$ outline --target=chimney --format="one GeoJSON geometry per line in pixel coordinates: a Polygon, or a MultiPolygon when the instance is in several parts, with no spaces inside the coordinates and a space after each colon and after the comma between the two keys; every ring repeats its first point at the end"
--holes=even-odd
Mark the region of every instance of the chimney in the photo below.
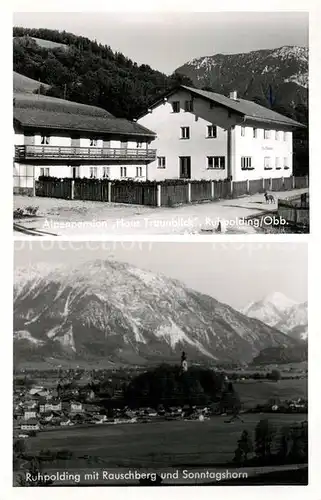
{"type": "Polygon", "coordinates": [[[230,91],[229,97],[230,99],[237,100],[237,91],[232,91],[231,93],[230,91]]]}

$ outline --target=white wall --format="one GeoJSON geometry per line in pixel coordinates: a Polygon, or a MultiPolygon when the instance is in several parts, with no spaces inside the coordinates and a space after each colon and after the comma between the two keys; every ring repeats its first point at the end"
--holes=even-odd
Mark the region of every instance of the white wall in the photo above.
{"type": "Polygon", "coordinates": [[[232,176],[235,181],[250,179],[254,179],[275,177],[288,177],[292,175],[292,132],[286,131],[286,140],[284,140],[284,134],[283,130],[278,130],[280,136],[276,140],[276,129],[270,129],[270,139],[264,139],[264,128],[257,128],[257,137],[253,138],[253,127],[245,126],[245,136],[241,136],[241,126],[236,126],[234,134],[235,140],[235,147],[232,176]],[[241,157],[251,157],[252,166],[254,166],[254,170],[241,170],[241,157]],[[270,157],[271,170],[264,170],[264,157],[270,157]],[[276,169],[276,158],[279,158],[279,165],[282,169],[276,169]],[[284,169],[284,158],[286,158],[289,169],[284,169]]]}
{"type": "MultiPolygon", "coordinates": [[[[50,132],[48,132],[48,137],[50,137],[49,146],[71,146],[71,137],[64,135],[50,135],[50,132]]],[[[41,134],[35,134],[35,140],[34,144],[39,146],[43,145],[41,143],[41,134]]]]}
{"type": "Polygon", "coordinates": [[[187,112],[183,109],[185,101],[190,99],[188,92],[180,91],[175,94],[166,102],[153,109],[152,112],[139,119],[138,123],[157,132],[157,139],[152,143],[152,148],[157,148],[157,157],[166,157],[166,168],[157,168],[157,160],[148,165],[148,178],[158,180],[169,178],[179,178],[179,156],[191,156],[191,179],[222,179],[227,177],[227,132],[224,128],[232,123],[226,110],[218,109],[210,109],[210,104],[202,99],[194,98],[194,112],[187,112]],[[225,156],[225,170],[207,169],[207,156],[225,156]],[[217,138],[207,138],[207,125],[217,125],[217,138]],[[184,125],[190,127],[190,139],[180,139],[181,129],[184,125]],[[181,108],[180,113],[173,113],[171,102],[180,100],[181,108]]]}
{"type": "MultiPolygon", "coordinates": [[[[109,171],[109,179],[121,179],[121,166],[126,167],[127,178],[134,178],[138,180],[146,180],[146,165],[131,165],[121,165],[116,164],[104,165],[98,164],[100,165],[80,165],[78,168],[78,176],[82,178],[90,178],[91,168],[92,167],[97,169],[97,178],[103,178],[104,171],[104,167],[108,167],[109,171]],[[138,178],[136,169],[141,167],[142,177],[138,178]]],[[[47,165],[42,168],[49,168],[49,175],[55,177],[61,178],[72,177],[73,175],[73,170],[72,166],[66,165],[47,165]]],[[[42,166],[28,167],[30,172],[34,167],[35,171],[35,180],[39,178],[42,166]]],[[[18,169],[16,169],[14,175],[18,175],[18,169]]],[[[22,169],[27,166],[22,165],[22,169]]],[[[24,173],[24,169],[20,171],[24,173]]],[[[21,186],[25,188],[29,186],[21,186]]]]}
{"type": "Polygon", "coordinates": [[[147,114],[139,119],[138,123],[156,132],[157,137],[152,146],[157,149],[157,157],[166,157],[166,168],[157,168],[158,161],[151,163],[148,168],[148,179],[160,180],[179,177],[179,156],[191,156],[191,179],[222,179],[228,177],[228,137],[227,128],[231,128],[231,173],[234,181],[240,180],[275,177],[288,177],[292,175],[292,132],[288,131],[286,141],[283,140],[283,130],[279,129],[279,139],[275,139],[275,129],[271,130],[271,139],[264,139],[263,127],[271,128],[264,124],[258,126],[249,122],[245,129],[245,137],[241,136],[241,128],[242,118],[221,107],[214,107],[212,110],[209,101],[195,97],[193,99],[193,112],[184,111],[185,101],[191,99],[190,94],[186,91],[181,90],[153,109],[147,114]],[[225,170],[213,170],[207,169],[207,156],[225,156],[225,170]],[[217,125],[218,134],[216,139],[206,139],[206,129],[209,124],[217,125]],[[241,170],[241,156],[252,157],[253,170],[241,170]],[[180,139],[180,129],[183,125],[190,127],[190,139],[184,140],[180,139]],[[272,170],[264,170],[264,156],[271,156],[272,170]],[[180,101],[181,108],[179,113],[173,113],[172,106],[172,101],[180,101]],[[275,158],[279,158],[280,170],[275,169],[275,158]],[[253,138],[253,126],[257,127],[257,137],[253,138]],[[284,158],[286,158],[289,169],[284,169],[284,158]]]}

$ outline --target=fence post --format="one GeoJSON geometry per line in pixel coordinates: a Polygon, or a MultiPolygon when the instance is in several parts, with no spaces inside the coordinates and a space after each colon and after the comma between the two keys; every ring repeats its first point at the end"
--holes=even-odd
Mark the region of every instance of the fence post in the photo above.
{"type": "Polygon", "coordinates": [[[285,187],[284,184],[284,176],[282,176],[282,187],[283,191],[285,187]]]}
{"type": "Polygon", "coordinates": [[[308,175],[305,176],[306,186],[304,187],[308,188],[309,186],[309,179],[308,175]]]}
{"type": "Polygon", "coordinates": [[[214,182],[212,179],[211,184],[211,197],[213,200],[215,195],[214,186],[214,182]]]}
{"type": "Polygon", "coordinates": [[[157,184],[157,207],[161,207],[161,184],[157,184]]]}
{"type": "Polygon", "coordinates": [[[251,193],[250,192],[250,181],[251,180],[247,179],[247,194],[251,193]]]}
{"type": "Polygon", "coordinates": [[[295,176],[293,176],[292,179],[292,189],[295,189],[295,176]]]}
{"type": "Polygon", "coordinates": [[[232,179],[230,182],[230,196],[233,197],[233,185],[234,181],[232,179]]]}
{"type": "Polygon", "coordinates": [[[263,176],[262,181],[262,191],[265,192],[265,180],[263,176]]]}
{"type": "Polygon", "coordinates": [[[34,171],[34,166],[33,169],[33,181],[32,192],[32,196],[35,197],[36,195],[36,183],[34,171]]]}
{"type": "Polygon", "coordinates": [[[74,198],[74,182],[75,182],[73,178],[71,181],[71,188],[70,199],[73,200],[74,198]]]}
{"type": "Polygon", "coordinates": [[[188,189],[188,198],[187,200],[189,204],[191,201],[191,184],[189,181],[187,185],[188,189]]]}
{"type": "Polygon", "coordinates": [[[269,180],[269,190],[272,191],[272,188],[273,182],[271,177],[269,180]]]}
{"type": "Polygon", "coordinates": [[[107,198],[108,202],[111,202],[112,201],[111,192],[112,184],[109,180],[108,182],[107,189],[107,198]]]}

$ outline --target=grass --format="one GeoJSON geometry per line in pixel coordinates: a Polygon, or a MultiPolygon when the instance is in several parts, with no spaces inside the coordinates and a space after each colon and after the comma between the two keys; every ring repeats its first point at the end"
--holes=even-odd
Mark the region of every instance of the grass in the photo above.
{"type": "Polygon", "coordinates": [[[13,88],[14,92],[29,92],[31,93],[38,89],[40,85],[42,85],[46,88],[49,88],[49,85],[43,83],[32,79],[16,72],[13,72],[13,88]]]}
{"type": "MultiPolygon", "coordinates": [[[[296,422],[306,420],[306,415],[272,414],[267,415],[249,414],[244,416],[244,423],[237,421],[231,424],[226,423],[226,417],[215,417],[205,422],[193,421],[181,421],[155,422],[144,424],[98,425],[94,427],[61,429],[53,431],[41,432],[35,437],[26,441],[28,452],[37,453],[43,449],[49,449],[53,451],[61,449],[67,449],[73,452],[74,456],[68,463],[68,468],[100,465],[104,467],[154,467],[207,466],[226,463],[231,461],[239,438],[243,430],[247,430],[253,433],[257,422],[265,417],[279,427],[296,422]]],[[[57,464],[56,468],[66,468],[66,463],[57,464]]]]}
{"type": "Polygon", "coordinates": [[[307,391],[308,389],[307,378],[302,379],[287,379],[274,382],[265,380],[259,381],[251,381],[253,380],[232,383],[239,395],[244,408],[253,407],[257,405],[266,403],[270,398],[275,397],[283,400],[301,397],[302,398],[307,398],[307,391]]]}

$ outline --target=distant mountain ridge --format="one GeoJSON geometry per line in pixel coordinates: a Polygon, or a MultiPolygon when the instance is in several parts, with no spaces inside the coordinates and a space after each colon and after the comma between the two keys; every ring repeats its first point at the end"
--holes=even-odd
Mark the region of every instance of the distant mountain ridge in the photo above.
{"type": "Polygon", "coordinates": [[[242,98],[260,100],[263,105],[275,105],[292,108],[298,105],[307,106],[308,95],[307,91],[309,82],[308,77],[308,63],[309,55],[307,47],[291,46],[283,46],[275,49],[268,49],[256,50],[245,53],[223,55],[219,54],[196,58],[177,68],[177,72],[190,78],[197,87],[210,87],[216,92],[225,94],[236,89],[242,98]]]}
{"type": "Polygon", "coordinates": [[[296,341],[256,319],[250,318],[211,297],[187,288],[184,283],[112,260],[87,262],[80,266],[49,266],[45,265],[16,269],[14,285],[14,350],[16,362],[33,359],[38,360],[54,357],[68,359],[105,359],[114,362],[141,364],[179,359],[181,349],[186,351],[190,359],[218,362],[248,362],[264,348],[296,345],[296,341]]]}
{"type": "Polygon", "coordinates": [[[308,306],[307,302],[299,303],[278,292],[276,292],[271,294],[259,301],[250,303],[248,306],[242,309],[242,313],[250,317],[256,318],[271,326],[276,328],[289,336],[298,340],[307,340],[308,334],[308,306]]]}

